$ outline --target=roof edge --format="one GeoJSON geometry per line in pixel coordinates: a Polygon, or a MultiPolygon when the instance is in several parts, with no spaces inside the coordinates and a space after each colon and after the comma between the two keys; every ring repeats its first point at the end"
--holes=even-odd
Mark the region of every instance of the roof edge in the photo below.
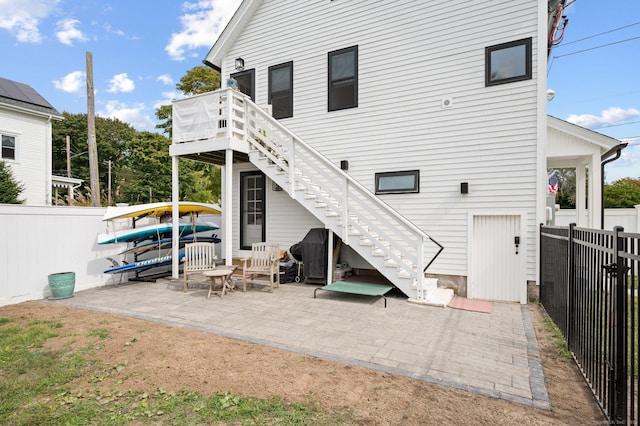
{"type": "Polygon", "coordinates": [[[261,4],[263,0],[243,0],[229,22],[211,48],[203,61],[207,65],[215,69],[221,69],[221,62],[230,44],[234,42],[237,37],[257,9],[261,4]]]}
{"type": "Polygon", "coordinates": [[[23,112],[29,114],[40,116],[47,118],[51,118],[59,120],[63,120],[64,116],[56,110],[54,110],[51,112],[40,111],[28,108],[6,103],[4,102],[0,102],[0,106],[13,110],[23,112]]]}
{"type": "Polygon", "coordinates": [[[547,121],[548,127],[580,138],[604,149],[608,150],[620,144],[620,140],[569,122],[547,114],[547,121]]]}

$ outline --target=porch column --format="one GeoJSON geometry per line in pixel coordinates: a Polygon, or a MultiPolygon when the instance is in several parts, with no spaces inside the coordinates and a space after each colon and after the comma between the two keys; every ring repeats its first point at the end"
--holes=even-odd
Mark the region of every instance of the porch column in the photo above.
{"type": "Polygon", "coordinates": [[[602,194],[601,187],[602,172],[601,167],[601,155],[599,153],[591,156],[591,161],[589,167],[588,191],[589,195],[589,227],[595,229],[600,229],[602,216],[601,209],[602,194]]]}
{"type": "Polygon", "coordinates": [[[587,212],[586,199],[587,194],[586,189],[586,164],[579,162],[576,166],[576,223],[578,227],[587,227],[589,222],[588,216],[591,212],[587,212]]]}
{"type": "Polygon", "coordinates": [[[226,149],[225,154],[225,164],[222,176],[222,212],[221,225],[223,228],[223,241],[225,264],[228,265],[232,265],[232,256],[233,238],[232,229],[233,207],[232,203],[233,195],[233,149],[226,149]]]}
{"type": "Polygon", "coordinates": [[[172,279],[179,279],[179,173],[178,156],[172,156],[172,233],[172,279]]]}

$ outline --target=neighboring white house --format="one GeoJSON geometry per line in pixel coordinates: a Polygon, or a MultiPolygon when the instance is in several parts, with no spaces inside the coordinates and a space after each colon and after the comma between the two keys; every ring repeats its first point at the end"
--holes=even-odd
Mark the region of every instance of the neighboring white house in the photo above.
{"type": "Polygon", "coordinates": [[[25,189],[20,196],[27,205],[51,205],[52,175],[52,120],[59,120],[63,119],[62,115],[31,87],[22,83],[0,78],[0,126],[1,150],[0,159],[10,166],[15,179],[24,185],[25,189]]]}
{"type": "Polygon", "coordinates": [[[550,15],[547,2],[524,0],[506,2],[461,0],[373,2],[365,0],[327,1],[244,0],[203,62],[221,71],[222,81],[230,80],[230,88],[173,102],[173,126],[174,202],[178,195],[177,166],[179,157],[223,165],[223,256],[226,260],[247,255],[253,241],[278,242],[284,250],[302,239],[310,228],[328,228],[346,244],[340,258],[355,266],[377,269],[410,298],[429,303],[446,303],[451,294],[440,287],[452,287],[466,297],[527,303],[527,283],[537,280],[537,227],[544,221],[547,184],[546,69],[550,15]],[[438,277],[439,290],[421,273],[427,267],[426,275],[438,277]]]}

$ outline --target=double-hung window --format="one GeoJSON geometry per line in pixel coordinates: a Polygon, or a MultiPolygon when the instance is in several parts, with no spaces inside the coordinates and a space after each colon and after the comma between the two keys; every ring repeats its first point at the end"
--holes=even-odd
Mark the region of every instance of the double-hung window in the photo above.
{"type": "Polygon", "coordinates": [[[1,134],[1,159],[6,160],[16,160],[16,137],[11,135],[1,134]]]}
{"type": "Polygon", "coordinates": [[[328,110],[331,111],[357,107],[358,105],[358,46],[353,46],[328,53],[328,110]]]}
{"type": "Polygon", "coordinates": [[[532,39],[529,38],[491,46],[485,48],[485,85],[489,86],[531,79],[532,77],[532,39]]]}
{"type": "Polygon", "coordinates": [[[269,74],[268,91],[268,103],[272,105],[272,114],[275,119],[293,117],[293,61],[281,64],[272,66],[268,69],[269,74]]]}

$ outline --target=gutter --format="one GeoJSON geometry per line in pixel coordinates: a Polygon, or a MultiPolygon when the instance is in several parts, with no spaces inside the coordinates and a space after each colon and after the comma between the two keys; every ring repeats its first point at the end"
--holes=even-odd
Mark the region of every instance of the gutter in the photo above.
{"type": "Polygon", "coordinates": [[[604,203],[605,169],[605,165],[616,160],[620,158],[623,149],[628,146],[628,143],[620,143],[620,144],[612,148],[601,156],[601,221],[601,229],[604,230],[604,203]],[[608,158],[614,154],[616,155],[612,158],[608,158]]]}

